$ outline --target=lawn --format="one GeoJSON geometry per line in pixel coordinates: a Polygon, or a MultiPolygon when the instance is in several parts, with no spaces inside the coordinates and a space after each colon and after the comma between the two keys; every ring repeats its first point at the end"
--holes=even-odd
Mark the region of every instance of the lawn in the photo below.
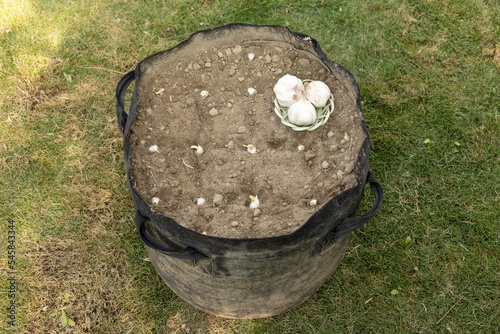
{"type": "MultiPolygon", "coordinates": [[[[353,1],[169,0],[1,0],[0,9],[0,237],[2,248],[0,252],[0,332],[5,333],[434,333],[495,333],[500,331],[500,129],[499,118],[500,90],[500,3],[495,0],[393,0],[353,1]],[[135,230],[134,211],[126,181],[120,132],[116,122],[114,90],[119,79],[145,57],[177,45],[194,32],[233,22],[281,25],[316,38],[328,58],[343,65],[353,73],[361,89],[362,106],[371,141],[370,166],[386,193],[381,211],[368,224],[354,232],[345,258],[332,276],[306,303],[283,315],[257,320],[226,320],[196,310],[169,290],[155,271],[135,230]],[[8,314],[15,315],[15,326],[10,326],[8,314]],[[15,258],[8,257],[15,246],[15,258]]],[[[374,200],[367,190],[359,212],[368,211],[374,200]]]]}

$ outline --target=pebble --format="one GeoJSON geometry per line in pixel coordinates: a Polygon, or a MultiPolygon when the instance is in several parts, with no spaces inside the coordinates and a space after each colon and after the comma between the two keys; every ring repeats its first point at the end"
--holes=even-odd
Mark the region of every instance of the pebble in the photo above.
{"type": "Polygon", "coordinates": [[[236,71],[234,68],[231,68],[228,73],[230,76],[234,75],[236,71]]]}
{"type": "Polygon", "coordinates": [[[336,145],[331,145],[330,148],[331,151],[335,151],[338,150],[338,146],[336,145]]]}
{"type": "Polygon", "coordinates": [[[228,149],[234,149],[235,145],[234,141],[232,140],[230,140],[227,145],[226,145],[228,149]]]}
{"type": "Polygon", "coordinates": [[[213,200],[213,204],[219,206],[217,205],[221,205],[223,201],[223,196],[220,194],[215,194],[213,200]]]}
{"type": "Polygon", "coordinates": [[[277,55],[273,55],[272,57],[272,61],[274,62],[278,62],[280,59],[281,58],[277,55]]]}
{"type": "Polygon", "coordinates": [[[236,45],[233,49],[232,51],[235,55],[240,54],[243,50],[241,46],[240,45],[236,45]]]}
{"type": "Polygon", "coordinates": [[[204,66],[207,68],[210,68],[212,66],[211,62],[206,62],[204,66]]]}
{"type": "Polygon", "coordinates": [[[329,168],[330,165],[326,160],[322,162],[321,166],[324,170],[325,169],[329,168]]]}
{"type": "Polygon", "coordinates": [[[317,156],[315,152],[313,151],[308,151],[305,153],[305,157],[306,161],[310,161],[311,160],[317,156]]]}
{"type": "Polygon", "coordinates": [[[199,64],[195,63],[194,62],[193,67],[196,71],[197,70],[201,68],[201,66],[199,64]]]}
{"type": "Polygon", "coordinates": [[[146,110],[146,114],[148,115],[152,115],[152,109],[151,108],[147,108],[146,110]]]}
{"type": "Polygon", "coordinates": [[[282,52],[282,48],[278,47],[273,48],[276,50],[274,51],[281,52],[282,52]]]}
{"type": "Polygon", "coordinates": [[[254,216],[256,217],[260,216],[261,212],[261,210],[257,208],[257,209],[254,210],[254,216]]]}
{"type": "Polygon", "coordinates": [[[349,174],[353,171],[355,163],[354,162],[350,162],[352,163],[347,164],[344,171],[345,174],[349,174]]]}
{"type": "Polygon", "coordinates": [[[229,102],[228,101],[227,107],[230,108],[234,105],[233,104],[229,102]]]}
{"type": "Polygon", "coordinates": [[[342,171],[339,170],[337,173],[338,180],[339,179],[343,179],[344,175],[342,171]]]}
{"type": "Polygon", "coordinates": [[[245,77],[238,77],[238,81],[242,82],[243,81],[245,80],[245,77]]]}
{"type": "Polygon", "coordinates": [[[300,65],[305,66],[310,64],[310,61],[308,59],[304,58],[300,58],[298,61],[300,65]]]}
{"type": "Polygon", "coordinates": [[[160,132],[161,131],[164,131],[165,129],[165,125],[164,127],[163,125],[159,127],[160,132]]]}
{"type": "Polygon", "coordinates": [[[237,131],[240,135],[241,134],[245,132],[246,130],[245,126],[240,126],[237,131]]]}
{"type": "Polygon", "coordinates": [[[228,55],[228,56],[232,55],[232,52],[230,48],[227,48],[225,51],[226,55],[228,55]]]}
{"type": "Polygon", "coordinates": [[[240,224],[236,221],[232,221],[231,224],[232,227],[235,227],[239,225],[240,224]]]}
{"type": "Polygon", "coordinates": [[[272,58],[268,53],[264,58],[266,62],[267,63],[271,63],[272,59],[272,58]]]}
{"type": "Polygon", "coordinates": [[[334,132],[333,131],[329,131],[331,132],[328,132],[327,136],[329,137],[327,138],[332,138],[334,136],[334,132]]]}
{"type": "Polygon", "coordinates": [[[209,112],[210,115],[212,116],[216,116],[220,113],[219,112],[216,108],[212,108],[209,112]]]}

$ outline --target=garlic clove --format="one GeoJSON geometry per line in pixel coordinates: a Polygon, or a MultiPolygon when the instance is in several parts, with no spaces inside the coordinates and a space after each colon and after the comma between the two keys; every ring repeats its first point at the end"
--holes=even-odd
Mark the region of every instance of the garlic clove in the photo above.
{"type": "Polygon", "coordinates": [[[158,197],[153,197],[152,200],[152,204],[154,205],[158,205],[160,200],[158,197]]]}
{"type": "Polygon", "coordinates": [[[258,91],[254,88],[250,87],[249,89],[248,87],[248,91],[249,95],[255,95],[257,92],[258,91]]]}
{"type": "Polygon", "coordinates": [[[289,122],[299,126],[306,126],[311,124],[315,122],[317,115],[316,110],[313,104],[307,100],[302,99],[290,106],[288,110],[288,118],[289,122]]]}
{"type": "Polygon", "coordinates": [[[159,153],[158,147],[157,145],[153,145],[149,147],[149,151],[152,152],[157,152],[159,153]]]}
{"type": "Polygon", "coordinates": [[[250,53],[248,55],[248,59],[251,61],[254,59],[255,55],[256,54],[250,53]]]}
{"type": "Polygon", "coordinates": [[[291,75],[287,74],[279,79],[273,89],[275,93],[277,101],[281,106],[286,107],[290,107],[294,103],[298,101],[302,97],[305,92],[304,85],[300,79],[291,75]]]}
{"type": "Polygon", "coordinates": [[[305,150],[305,146],[303,145],[298,145],[298,147],[297,147],[299,151],[301,151],[305,150]]]}
{"type": "Polygon", "coordinates": [[[306,98],[316,107],[322,107],[326,105],[331,96],[331,92],[328,86],[324,82],[320,81],[313,81],[311,82],[306,82],[305,87],[306,85],[306,98]]]}
{"type": "Polygon", "coordinates": [[[200,92],[200,95],[203,97],[207,97],[209,94],[209,92],[205,90],[204,90],[200,92]]]}
{"type": "Polygon", "coordinates": [[[260,202],[257,196],[253,197],[255,196],[250,195],[251,202],[249,206],[250,209],[257,209],[259,207],[260,203],[260,202]]]}
{"type": "Polygon", "coordinates": [[[197,199],[197,205],[202,205],[206,203],[206,200],[205,199],[200,197],[200,198],[197,199]]]}

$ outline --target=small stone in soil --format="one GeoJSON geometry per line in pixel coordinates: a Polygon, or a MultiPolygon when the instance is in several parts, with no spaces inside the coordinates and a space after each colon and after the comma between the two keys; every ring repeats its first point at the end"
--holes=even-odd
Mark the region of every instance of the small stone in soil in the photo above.
{"type": "Polygon", "coordinates": [[[245,132],[246,130],[245,126],[240,126],[237,131],[240,135],[241,134],[245,132]]]}
{"type": "Polygon", "coordinates": [[[329,168],[330,165],[326,160],[322,162],[321,166],[324,170],[325,169],[329,168]]]}
{"type": "Polygon", "coordinates": [[[355,163],[353,162],[352,162],[347,165],[346,166],[344,172],[346,174],[348,174],[352,172],[354,168],[355,163]]]}
{"type": "Polygon", "coordinates": [[[343,173],[343,172],[339,170],[337,173],[338,180],[339,179],[343,179],[344,174],[343,173]]]}
{"type": "Polygon", "coordinates": [[[241,53],[242,51],[242,47],[240,45],[236,45],[233,49],[232,52],[236,55],[241,53]]]}
{"type": "Polygon", "coordinates": [[[239,225],[240,224],[236,221],[232,221],[231,224],[232,227],[235,227],[239,225]]]}
{"type": "Polygon", "coordinates": [[[331,132],[328,132],[327,136],[329,137],[327,138],[332,138],[334,136],[334,132],[333,131],[329,131],[331,132]]]}
{"type": "Polygon", "coordinates": [[[313,151],[307,151],[305,154],[305,159],[306,161],[310,161],[311,160],[317,156],[315,152],[313,151]]]}
{"type": "Polygon", "coordinates": [[[331,145],[330,148],[331,151],[335,151],[338,150],[338,146],[336,145],[331,145]]]}
{"type": "Polygon", "coordinates": [[[217,205],[221,205],[223,201],[223,196],[220,194],[215,194],[213,200],[213,204],[219,206],[217,205]]]}
{"type": "Polygon", "coordinates": [[[261,214],[261,210],[257,208],[257,209],[254,210],[254,216],[257,217],[261,214]]]}
{"type": "Polygon", "coordinates": [[[216,116],[220,113],[219,112],[216,108],[212,108],[209,112],[210,115],[212,116],[216,116]]]}
{"type": "Polygon", "coordinates": [[[300,58],[298,61],[300,65],[304,66],[309,65],[310,61],[308,59],[304,58],[300,58]]]}
{"type": "Polygon", "coordinates": [[[230,140],[226,146],[228,149],[234,149],[235,145],[234,141],[232,140],[230,140]]]}

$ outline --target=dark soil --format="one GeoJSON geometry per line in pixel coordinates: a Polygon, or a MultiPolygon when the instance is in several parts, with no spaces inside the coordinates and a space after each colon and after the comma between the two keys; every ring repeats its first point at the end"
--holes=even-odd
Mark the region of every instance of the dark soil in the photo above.
{"type": "Polygon", "coordinates": [[[135,142],[132,154],[132,179],[141,196],[155,210],[170,217],[183,226],[200,233],[229,238],[261,238],[291,233],[305,223],[309,217],[332,197],[357,184],[352,170],[365,135],[357,118],[355,102],[347,93],[345,88],[320,60],[305,52],[293,49],[289,44],[241,44],[204,51],[194,56],[172,60],[165,56],[143,73],[138,85],[139,102],[136,120],[131,129],[130,140],[135,142]],[[279,78],[289,73],[303,79],[321,80],[329,86],[335,99],[335,110],[325,125],[311,132],[296,132],[282,124],[273,110],[274,86],[279,78]],[[257,196],[261,202],[257,210],[249,209],[250,195],[257,196]],[[199,156],[190,147],[194,145],[201,145],[205,152],[199,156]],[[251,155],[243,145],[253,144],[258,151],[251,155]],[[159,153],[149,151],[151,145],[157,145],[159,153]],[[206,204],[197,205],[197,198],[205,198],[206,204]],[[254,96],[247,93],[250,87],[258,91],[254,96]],[[152,197],[159,198],[159,204],[152,204],[152,197]],[[251,62],[248,57],[249,52],[256,55],[251,62]],[[317,205],[311,207],[310,200],[317,200],[317,205]],[[202,97],[201,91],[208,91],[208,96],[202,97]],[[305,149],[299,150],[298,145],[303,145],[305,149]]]}

